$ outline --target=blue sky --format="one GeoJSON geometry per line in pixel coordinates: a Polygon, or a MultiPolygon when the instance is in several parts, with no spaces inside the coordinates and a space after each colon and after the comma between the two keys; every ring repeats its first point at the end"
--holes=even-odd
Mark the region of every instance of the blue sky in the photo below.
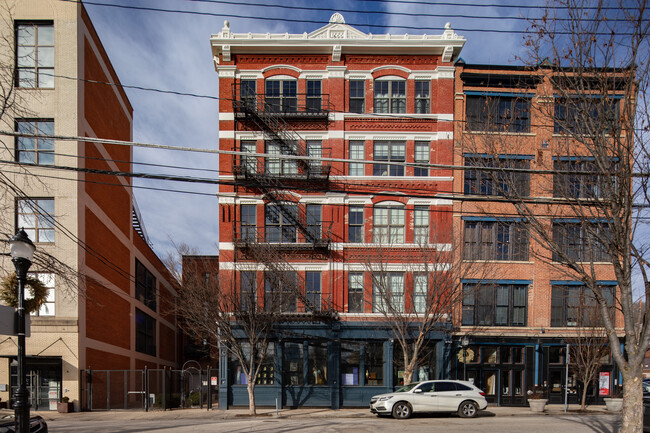
{"type": "MultiPolygon", "coordinates": [[[[87,9],[122,84],[198,94],[218,96],[218,78],[213,65],[209,39],[223,27],[224,19],[229,19],[232,32],[304,33],[325,25],[334,11],[357,10],[365,13],[341,12],[347,22],[366,32],[400,34],[441,34],[442,30],[403,29],[396,26],[442,29],[447,21],[467,42],[460,55],[469,63],[515,64],[515,56],[522,54],[522,34],[462,31],[457,29],[488,29],[519,30],[525,28],[526,21],[505,19],[539,12],[521,11],[516,8],[482,8],[454,6],[368,2],[360,0],[324,1],[249,0],[253,3],[277,4],[294,9],[229,4],[191,0],[96,0],[101,3],[116,4],[202,12],[224,15],[220,17],[124,9],[86,4],[87,9]],[[494,20],[462,18],[457,15],[470,15],[502,17],[494,20]],[[329,10],[301,10],[294,8],[315,6],[329,10]],[[321,21],[325,23],[283,21],[288,19],[321,21]],[[426,14],[437,14],[443,17],[422,16],[426,14]],[[416,14],[409,17],[398,13],[416,14]],[[385,12],[378,15],[369,11],[385,12]]],[[[156,252],[161,256],[172,249],[172,242],[184,242],[205,254],[217,254],[218,232],[217,219],[218,215],[217,186],[136,179],[134,185],[191,192],[195,194],[136,189],[135,193],[149,237],[156,252]]],[[[134,108],[134,141],[180,146],[218,149],[218,101],[127,89],[127,93],[134,108]]],[[[213,170],[219,169],[216,155],[134,148],[134,161],[213,170]]],[[[216,172],[135,166],[133,170],[215,178],[216,172]]]]}

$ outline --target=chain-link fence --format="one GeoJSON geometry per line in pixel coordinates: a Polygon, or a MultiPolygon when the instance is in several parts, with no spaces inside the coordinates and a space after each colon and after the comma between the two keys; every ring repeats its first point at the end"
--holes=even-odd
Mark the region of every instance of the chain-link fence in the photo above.
{"type": "Polygon", "coordinates": [[[164,410],[176,408],[216,408],[218,404],[218,369],[206,369],[202,370],[192,367],[182,370],[160,369],[128,370],[82,370],[81,399],[81,409],[90,411],[95,410],[127,409],[154,410],[164,410]]]}

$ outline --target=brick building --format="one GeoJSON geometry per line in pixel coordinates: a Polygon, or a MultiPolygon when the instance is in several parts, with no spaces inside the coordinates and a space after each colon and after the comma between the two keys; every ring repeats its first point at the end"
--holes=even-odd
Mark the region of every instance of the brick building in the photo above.
{"type": "MultiPolygon", "coordinates": [[[[278,338],[273,342],[271,359],[256,388],[257,405],[274,405],[277,397],[283,406],[355,406],[367,404],[370,396],[393,389],[401,379],[393,336],[377,308],[370,271],[383,262],[399,309],[417,308],[407,303],[422,278],[404,270],[403,260],[424,243],[431,249],[449,249],[452,224],[452,202],[438,195],[452,191],[452,170],[413,166],[418,163],[450,165],[453,161],[454,63],[465,41],[448,26],[441,35],[371,35],[345,24],[341,14],[333,14],[328,25],[307,34],[232,33],[228,22],[211,40],[221,96],[219,115],[220,150],[248,152],[251,156],[220,155],[220,204],[220,280],[241,293],[256,293],[259,306],[271,291],[283,291],[282,307],[287,321],[278,325],[278,338]],[[337,158],[359,160],[351,163],[338,162],[337,158]],[[263,153],[278,155],[267,159],[256,155],[263,153]]],[[[235,362],[221,356],[221,407],[248,404],[246,386],[235,362]]],[[[444,330],[429,334],[429,352],[415,374],[420,378],[447,377],[448,349],[444,330]]]]}
{"type": "MultiPolygon", "coordinates": [[[[569,122],[566,108],[548,78],[554,71],[515,66],[472,65],[458,60],[455,72],[455,166],[466,166],[454,179],[454,190],[464,198],[454,202],[454,231],[463,244],[463,257],[491,267],[492,279],[480,281],[483,290],[471,292],[478,284],[470,278],[462,282],[465,290],[471,294],[463,300],[462,313],[457,316],[456,351],[462,337],[469,337],[469,357],[464,365],[459,355],[452,376],[462,379],[464,375],[485,391],[489,402],[501,405],[526,405],[526,391],[537,385],[547,387],[550,404],[564,402],[565,383],[568,387],[569,403],[579,402],[578,380],[573,374],[566,378],[567,344],[581,332],[581,315],[594,308],[595,302],[588,288],[557,267],[559,259],[532,235],[524,220],[511,203],[500,201],[500,197],[516,195],[530,200],[527,205],[561,248],[581,261],[594,264],[593,271],[606,299],[614,306],[617,282],[611,262],[597,244],[588,245],[589,234],[575,217],[575,208],[557,203],[565,197],[587,198],[598,197],[597,185],[592,178],[580,175],[579,171],[589,171],[591,159],[563,133],[569,122]],[[491,167],[523,170],[496,174],[485,169],[491,167]],[[572,171],[577,174],[553,174],[554,170],[572,171]],[[517,188],[516,194],[508,194],[503,188],[517,188]]],[[[601,388],[611,390],[621,381],[610,356],[600,368],[601,388]]],[[[603,401],[598,386],[589,389],[588,403],[603,401]]],[[[622,318],[619,313],[615,320],[622,329],[622,318]]],[[[616,101],[616,92],[612,92],[611,101],[616,101]]]]}
{"type": "MultiPolygon", "coordinates": [[[[131,171],[132,149],[127,146],[43,138],[4,136],[1,159],[33,164],[21,170],[3,166],[3,174],[15,188],[0,198],[3,211],[1,232],[7,238],[22,226],[40,251],[48,252],[70,268],[68,284],[48,269],[43,260],[37,260],[30,270],[50,287],[47,301],[31,319],[31,337],[27,339],[27,369],[31,385],[30,394],[32,410],[54,409],[61,397],[68,396],[78,410],[87,396],[81,384],[84,370],[121,370],[177,366],[179,360],[178,333],[174,315],[170,313],[177,284],[149,246],[134,200],[130,178],[82,172],[86,169],[131,171]],[[41,166],[51,164],[72,167],[74,171],[51,170],[41,166]]],[[[16,41],[14,46],[3,46],[5,58],[17,58],[16,90],[23,114],[1,120],[20,132],[48,135],[95,137],[123,140],[132,140],[133,110],[83,4],[37,0],[21,0],[11,5],[12,15],[4,17],[3,23],[14,23],[14,28],[2,28],[3,34],[16,41]]],[[[11,401],[16,381],[16,337],[6,337],[0,344],[0,383],[9,385],[0,393],[3,401],[11,401]]],[[[11,261],[5,256],[0,261],[3,274],[14,271],[11,261]]]]}

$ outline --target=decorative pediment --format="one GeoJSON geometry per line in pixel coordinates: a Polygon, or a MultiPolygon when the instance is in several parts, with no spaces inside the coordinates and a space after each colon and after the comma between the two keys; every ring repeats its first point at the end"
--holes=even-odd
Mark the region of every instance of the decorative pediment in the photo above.
{"type": "Polygon", "coordinates": [[[346,24],[343,16],[339,13],[334,13],[330,19],[327,25],[308,34],[307,39],[369,39],[369,35],[360,31],[357,29],[346,24]]]}

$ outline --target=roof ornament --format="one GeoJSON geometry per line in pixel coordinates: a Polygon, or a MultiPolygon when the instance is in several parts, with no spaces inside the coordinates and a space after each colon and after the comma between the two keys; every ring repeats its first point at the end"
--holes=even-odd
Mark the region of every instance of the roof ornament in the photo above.
{"type": "Polygon", "coordinates": [[[329,21],[330,24],[345,24],[345,21],[342,15],[343,14],[341,14],[337,12],[332,15],[329,21]]]}
{"type": "Polygon", "coordinates": [[[230,37],[231,33],[230,26],[230,24],[228,20],[225,20],[224,23],[224,27],[223,27],[221,32],[223,37],[225,38],[230,37]]]}

